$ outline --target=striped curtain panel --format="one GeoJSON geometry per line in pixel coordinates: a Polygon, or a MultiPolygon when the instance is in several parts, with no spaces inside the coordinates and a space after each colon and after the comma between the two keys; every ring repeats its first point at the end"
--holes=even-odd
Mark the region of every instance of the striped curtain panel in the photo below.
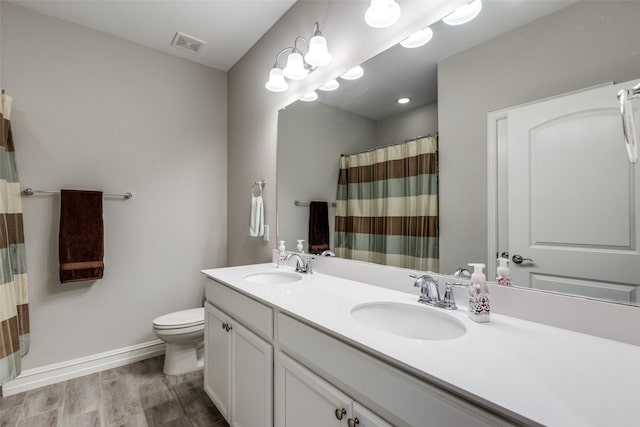
{"type": "Polygon", "coordinates": [[[0,151],[0,386],[15,377],[21,372],[21,357],[27,353],[29,348],[29,319],[26,262],[20,189],[10,122],[11,100],[9,96],[1,94],[0,127],[1,132],[0,151]]]}
{"type": "Polygon", "coordinates": [[[362,153],[341,156],[336,206],[335,229],[335,254],[340,257],[424,271],[439,271],[438,214],[437,138],[427,137],[362,153]]]}

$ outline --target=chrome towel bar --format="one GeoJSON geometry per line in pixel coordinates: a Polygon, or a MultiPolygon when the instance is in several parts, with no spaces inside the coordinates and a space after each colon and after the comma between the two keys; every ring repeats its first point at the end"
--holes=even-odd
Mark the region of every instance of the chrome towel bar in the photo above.
{"type": "MultiPolygon", "coordinates": [[[[294,200],[294,205],[297,206],[301,207],[310,206],[311,201],[306,201],[294,200]]],[[[336,206],[336,202],[327,202],[328,204],[328,206],[334,207],[336,206]]]]}
{"type": "MultiPolygon", "coordinates": [[[[59,191],[39,190],[35,190],[31,188],[27,188],[21,192],[25,195],[30,196],[37,194],[58,194],[61,192],[59,191]]],[[[102,195],[110,197],[120,197],[126,199],[130,199],[134,196],[131,192],[123,193],[106,193],[106,192],[102,195]]]]}

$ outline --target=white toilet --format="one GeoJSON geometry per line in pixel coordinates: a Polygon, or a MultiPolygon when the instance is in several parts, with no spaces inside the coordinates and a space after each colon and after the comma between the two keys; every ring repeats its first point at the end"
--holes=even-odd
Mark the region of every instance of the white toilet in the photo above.
{"type": "Polygon", "coordinates": [[[204,365],[204,307],[170,313],[153,319],[153,329],[156,336],[167,343],[163,371],[166,375],[178,375],[201,369],[204,365]]]}

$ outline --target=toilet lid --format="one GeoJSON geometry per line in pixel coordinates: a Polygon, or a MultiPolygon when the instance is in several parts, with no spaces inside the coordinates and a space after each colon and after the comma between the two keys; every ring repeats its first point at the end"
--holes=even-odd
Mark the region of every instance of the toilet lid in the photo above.
{"type": "Polygon", "coordinates": [[[204,307],[196,308],[171,313],[155,318],[153,322],[154,327],[167,329],[174,328],[182,328],[200,325],[204,323],[204,307]]]}

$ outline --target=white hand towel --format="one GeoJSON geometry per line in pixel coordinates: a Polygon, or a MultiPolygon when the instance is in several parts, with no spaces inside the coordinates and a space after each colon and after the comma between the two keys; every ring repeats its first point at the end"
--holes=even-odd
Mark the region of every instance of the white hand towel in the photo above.
{"type": "Polygon", "coordinates": [[[251,207],[251,214],[249,230],[249,235],[253,237],[258,237],[264,235],[264,211],[263,200],[262,195],[256,196],[252,194],[251,207]]]}

